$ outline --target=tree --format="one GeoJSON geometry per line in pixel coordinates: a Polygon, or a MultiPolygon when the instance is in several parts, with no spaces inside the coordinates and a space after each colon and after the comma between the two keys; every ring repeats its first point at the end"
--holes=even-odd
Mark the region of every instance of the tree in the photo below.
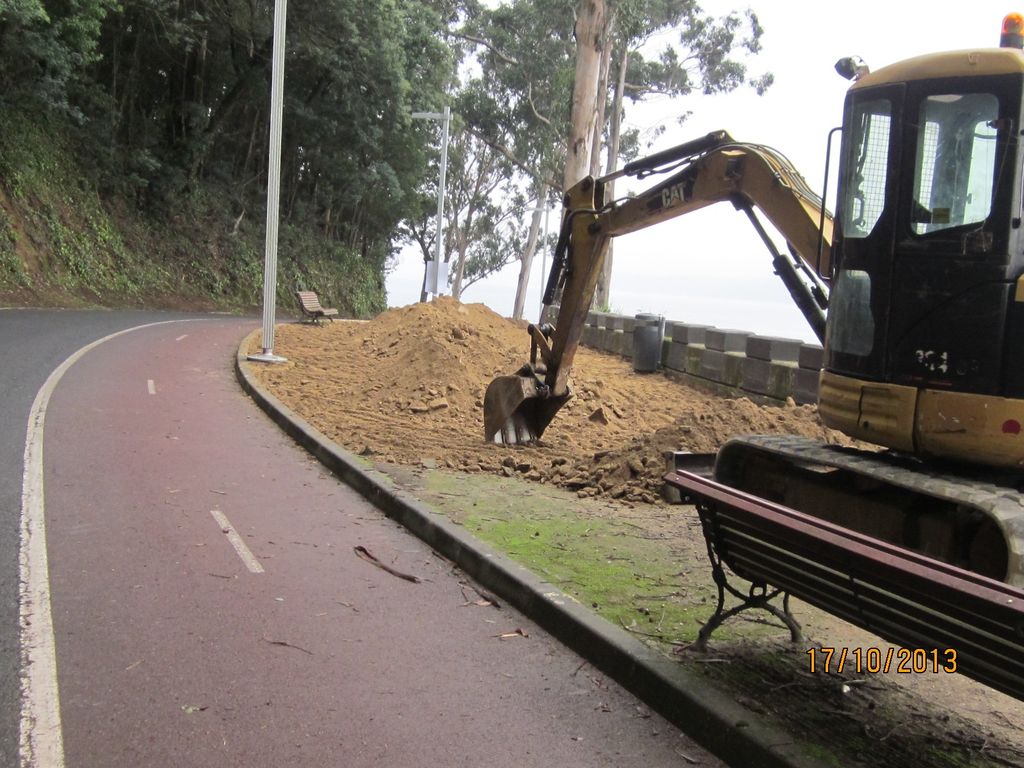
{"type": "MultiPolygon", "coordinates": [[[[614,7],[609,23],[610,48],[615,50],[609,58],[613,85],[610,98],[605,174],[616,172],[622,151],[622,123],[625,99],[637,103],[654,94],[684,97],[696,91],[707,95],[728,92],[746,83],[761,94],[770,86],[773,79],[771,73],[748,78],[746,64],[736,58],[737,54],[757,54],[760,50],[763,30],[754,11],[733,12],[719,19],[706,15],[694,0],[620,0],[614,7]],[[667,29],[676,30],[676,40],[660,50],[654,59],[645,58],[643,54],[653,36],[667,29]]],[[[613,248],[610,243],[595,293],[594,304],[600,307],[608,306],[613,265],[613,248]]],[[[614,180],[605,189],[609,199],[614,198],[614,180]]],[[[626,144],[636,147],[636,136],[629,136],[626,144]]]]}
{"type": "Polygon", "coordinates": [[[598,91],[601,78],[602,62],[610,42],[608,38],[612,20],[604,0],[580,0],[577,11],[574,32],[576,43],[575,73],[563,185],[564,191],[590,173],[595,131],[599,129],[605,94],[598,91]]]}
{"type": "Polygon", "coordinates": [[[543,181],[537,181],[536,196],[535,200],[537,204],[532,211],[529,231],[526,243],[520,258],[520,272],[518,277],[512,318],[516,320],[522,319],[524,311],[526,295],[534,257],[538,247],[547,247],[548,243],[542,243],[540,237],[541,224],[542,218],[548,215],[547,209],[552,204],[548,199],[549,186],[543,181]]]}
{"type": "MultiPolygon", "coordinates": [[[[710,93],[729,91],[747,81],[762,90],[770,83],[770,76],[748,80],[740,53],[757,53],[761,29],[754,13],[733,13],[719,20],[707,16],[693,0],[515,0],[505,5],[467,15],[449,32],[477,62],[479,69],[461,85],[465,127],[507,158],[536,198],[544,185],[559,191],[588,174],[599,175],[601,150],[607,148],[606,173],[616,170],[620,157],[635,155],[639,146],[638,134],[621,130],[626,101],[637,102],[654,93],[684,96],[696,91],[710,93]],[[650,56],[648,40],[667,29],[676,29],[676,41],[650,56]],[[521,29],[534,30],[530,36],[521,35],[521,29]]],[[[522,253],[515,307],[523,305],[532,250],[526,246],[522,253]]],[[[601,294],[607,301],[607,280],[601,294]]]]}
{"type": "Polygon", "coordinates": [[[528,231],[511,221],[522,222],[528,210],[546,202],[548,191],[561,189],[572,91],[574,56],[572,17],[576,0],[520,0],[492,9],[480,9],[448,32],[476,66],[468,68],[459,89],[458,108],[466,130],[501,156],[514,180],[516,212],[506,218],[510,232],[522,233],[514,239],[506,238],[497,246],[503,250],[483,260],[481,251],[469,264],[484,265],[492,272],[517,258],[521,262],[514,315],[521,318],[533,254],[540,245],[539,230],[542,214],[533,213],[528,231]],[[538,31],[533,36],[522,35],[523,28],[538,31]]]}
{"type": "MultiPolygon", "coordinates": [[[[426,169],[428,138],[411,122],[412,98],[438,101],[453,69],[453,54],[437,35],[441,12],[421,0],[341,0],[325,5],[306,0],[293,0],[289,7],[281,195],[283,220],[294,225],[315,227],[323,236],[340,242],[381,269],[391,251],[398,221],[416,205],[415,191],[426,169]]],[[[155,206],[206,181],[230,182],[240,213],[260,207],[267,166],[267,127],[273,4],[235,0],[127,0],[105,20],[94,77],[105,98],[95,100],[92,130],[99,146],[112,146],[109,162],[127,169],[143,202],[155,206]]]]}
{"type": "Polygon", "coordinates": [[[116,6],[116,0],[70,0],[60,3],[43,3],[38,0],[17,0],[0,3],[0,103],[10,106],[28,103],[78,118],[82,115],[73,103],[80,89],[87,84],[89,67],[102,55],[97,46],[103,21],[116,6]]]}
{"type": "MultiPolygon", "coordinates": [[[[458,299],[469,286],[503,268],[520,252],[524,239],[523,228],[518,223],[528,202],[516,185],[516,177],[507,158],[477,136],[460,129],[460,121],[456,121],[449,149],[449,182],[446,186],[446,194],[443,260],[448,265],[452,296],[458,299]]],[[[424,194],[419,216],[406,222],[407,234],[419,245],[425,264],[432,260],[436,241],[435,220],[436,183],[429,194],[424,194]]]]}

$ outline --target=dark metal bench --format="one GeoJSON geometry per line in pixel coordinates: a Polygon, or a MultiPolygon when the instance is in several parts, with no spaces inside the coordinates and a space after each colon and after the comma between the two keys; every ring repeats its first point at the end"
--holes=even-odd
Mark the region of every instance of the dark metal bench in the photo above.
{"type": "Polygon", "coordinates": [[[749,608],[764,608],[786,622],[795,641],[800,639],[799,627],[787,608],[790,594],[906,649],[936,650],[939,666],[948,670],[949,650],[955,651],[955,670],[1018,699],[1024,699],[1024,590],[849,530],[721,484],[692,472],[677,470],[665,476],[666,482],[679,489],[684,500],[697,505],[719,594],[717,611],[700,633],[697,646],[704,647],[713,630],[727,618],[749,608]],[[723,565],[752,585],[746,594],[730,584],[723,565]],[[738,607],[725,610],[725,593],[731,593],[742,601],[738,607]],[[770,602],[781,596],[782,608],[770,602]]]}
{"type": "Polygon", "coordinates": [[[316,293],[312,291],[296,291],[296,296],[299,302],[303,317],[307,318],[310,323],[319,325],[321,320],[325,318],[333,322],[333,318],[338,315],[338,310],[333,308],[323,308],[316,293]]]}

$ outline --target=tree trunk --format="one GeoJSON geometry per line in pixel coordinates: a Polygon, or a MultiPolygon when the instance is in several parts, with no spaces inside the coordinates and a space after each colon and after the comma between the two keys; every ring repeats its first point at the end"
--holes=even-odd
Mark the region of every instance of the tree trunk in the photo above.
{"type": "Polygon", "coordinates": [[[244,102],[243,98],[262,75],[269,79],[271,72],[271,58],[273,39],[272,34],[264,40],[261,47],[250,59],[246,68],[242,70],[230,87],[224,89],[224,94],[217,105],[207,105],[211,113],[198,145],[192,149],[192,157],[189,163],[189,178],[196,178],[197,171],[219,135],[229,114],[240,104],[244,102]]]}
{"type": "Polygon", "coordinates": [[[428,298],[427,273],[428,264],[430,260],[426,255],[424,258],[424,273],[421,290],[420,303],[426,303],[428,298]]]}
{"type": "Polygon", "coordinates": [[[608,83],[612,45],[612,27],[614,23],[614,16],[609,14],[604,36],[604,44],[601,51],[600,66],[596,99],[596,117],[593,130],[590,169],[589,174],[596,177],[600,175],[600,153],[606,116],[608,83]]]}
{"type": "Polygon", "coordinates": [[[567,148],[567,159],[562,186],[567,189],[586,176],[589,172],[591,143],[597,111],[598,83],[600,72],[601,53],[604,43],[606,0],[580,0],[575,29],[577,51],[570,132],[567,148]]]}
{"type": "MultiPolygon", "coordinates": [[[[522,319],[524,310],[527,290],[534,256],[537,248],[541,224],[541,218],[546,212],[540,208],[539,203],[547,201],[547,185],[540,181],[538,185],[537,205],[534,209],[527,243],[521,258],[521,265],[514,304],[513,319],[518,320],[522,319]]],[[[541,275],[542,285],[545,276],[541,275]]]]}
{"type": "Polygon", "coordinates": [[[457,300],[461,300],[462,286],[463,279],[468,247],[468,240],[464,231],[461,231],[457,238],[457,255],[454,275],[452,280],[451,297],[457,300]]]}
{"type": "MultiPolygon", "coordinates": [[[[452,297],[457,300],[461,299],[462,285],[469,242],[469,234],[472,230],[472,226],[475,219],[476,206],[472,204],[467,207],[464,223],[460,226],[457,219],[450,223],[448,230],[454,238],[457,252],[456,256],[454,273],[452,283],[452,297]]],[[[479,189],[479,179],[476,187],[479,189]]]]}
{"type": "MultiPolygon", "coordinates": [[[[613,98],[609,142],[605,174],[614,173],[617,169],[620,141],[625,79],[629,56],[628,46],[625,42],[620,60],[613,98]]],[[[593,306],[601,310],[610,306],[610,291],[613,263],[613,251],[614,241],[610,241],[608,246],[601,275],[597,283],[593,306]]],[[[612,180],[606,183],[606,199],[613,200],[615,182],[612,180]]]]}

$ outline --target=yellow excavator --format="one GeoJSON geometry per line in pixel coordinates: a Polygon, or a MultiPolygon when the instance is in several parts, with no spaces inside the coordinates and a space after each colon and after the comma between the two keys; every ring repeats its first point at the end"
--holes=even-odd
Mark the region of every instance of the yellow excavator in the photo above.
{"type": "Polygon", "coordinates": [[[1022,16],[1006,17],[1000,48],[947,52],[909,59],[872,72],[858,58],[841,59],[836,70],[853,81],[844,104],[835,217],[781,154],[761,145],[738,142],[722,131],[631,163],[612,176],[585,178],[566,192],[560,233],[543,302],[559,308],[554,325],[530,325],[530,361],[513,375],[494,379],[484,396],[485,439],[514,444],[537,441],[571,394],[569,376],[609,240],[719,202],[728,202],[747,215],[770,250],[776,270],[825,348],[818,407],[824,424],[883,448],[878,451],[842,449],[795,437],[737,437],[722,447],[715,460],[714,480],[866,534],[1018,586],[1024,586],[1024,234],[1024,158],[1022,16]],[[658,174],[666,177],[646,191],[624,200],[606,200],[607,182],[621,175],[642,178],[658,174]],[[786,238],[789,254],[778,252],[760,221],[762,215],[786,238]]]}

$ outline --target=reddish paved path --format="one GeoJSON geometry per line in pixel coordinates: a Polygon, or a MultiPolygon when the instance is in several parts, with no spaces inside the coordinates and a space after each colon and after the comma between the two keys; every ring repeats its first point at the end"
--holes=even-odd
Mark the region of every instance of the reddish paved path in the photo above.
{"type": "Polygon", "coordinates": [[[707,767],[721,764],[514,611],[468,605],[465,578],[336,480],[287,439],[238,389],[231,371],[233,352],[252,322],[210,320],[140,330],[102,344],[72,367],[54,394],[46,423],[46,508],[65,747],[68,766],[376,766],[689,766],[679,752],[707,767]],[[250,573],[211,514],[217,508],[227,516],[266,571],[250,573]],[[360,544],[394,567],[426,579],[418,585],[401,580],[355,557],[360,544]],[[521,627],[530,635],[505,640],[494,636],[521,627]]]}

